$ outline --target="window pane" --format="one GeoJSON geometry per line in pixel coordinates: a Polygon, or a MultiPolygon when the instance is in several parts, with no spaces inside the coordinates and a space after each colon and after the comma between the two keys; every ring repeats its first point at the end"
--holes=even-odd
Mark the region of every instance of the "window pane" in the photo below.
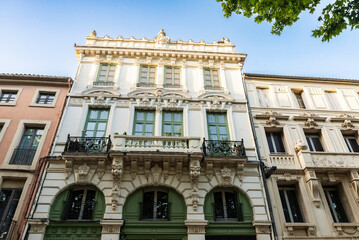
{"type": "Polygon", "coordinates": [[[91,190],[87,190],[86,193],[86,197],[85,202],[82,203],[83,207],[83,212],[82,219],[91,220],[93,217],[93,212],[95,208],[95,199],[96,191],[91,190]]]}
{"type": "Polygon", "coordinates": [[[101,111],[100,115],[100,119],[105,120],[109,119],[108,118],[108,112],[109,114],[108,110],[105,110],[101,111]]]}
{"type": "Polygon", "coordinates": [[[179,125],[174,125],[173,128],[174,133],[181,134],[181,126],[179,125]]]}
{"type": "Polygon", "coordinates": [[[158,191],[157,194],[157,213],[156,218],[159,219],[168,219],[168,194],[165,192],[158,191]]]}
{"type": "Polygon", "coordinates": [[[217,134],[217,128],[214,126],[210,126],[209,129],[209,133],[210,135],[215,134],[217,134]]]}
{"type": "Polygon", "coordinates": [[[98,115],[98,110],[90,110],[90,113],[89,118],[92,119],[97,119],[98,115]]]}
{"type": "Polygon", "coordinates": [[[271,133],[267,132],[266,131],[266,136],[269,149],[271,153],[275,153],[275,152],[271,136],[271,133]]]}
{"type": "Polygon", "coordinates": [[[215,192],[214,195],[214,203],[215,217],[216,219],[218,218],[222,218],[222,220],[225,216],[224,217],[223,201],[222,196],[222,192],[215,192]]]}
{"type": "Polygon", "coordinates": [[[143,196],[142,211],[142,218],[145,219],[153,219],[154,207],[154,192],[152,191],[150,192],[145,192],[143,196]]]}
{"type": "Polygon", "coordinates": [[[208,114],[208,122],[211,123],[215,123],[215,116],[211,114],[208,114]]]}
{"type": "Polygon", "coordinates": [[[146,124],[145,127],[145,132],[146,134],[144,135],[153,135],[153,124],[146,124]]]}
{"type": "Polygon", "coordinates": [[[149,121],[154,121],[154,112],[147,112],[146,120],[149,121]]]}
{"type": "Polygon", "coordinates": [[[285,152],[284,145],[283,145],[281,133],[275,132],[277,133],[272,133],[273,138],[275,146],[276,146],[276,149],[278,153],[283,153],[285,152]]]}
{"type": "Polygon", "coordinates": [[[218,121],[218,123],[226,123],[225,119],[225,115],[221,114],[222,115],[217,115],[218,121]]]}
{"type": "Polygon", "coordinates": [[[143,119],[144,121],[144,117],[145,113],[143,112],[137,112],[136,116],[136,120],[142,121],[143,119]]]}
{"type": "Polygon", "coordinates": [[[182,122],[182,113],[173,113],[174,122],[182,122]]]}
{"type": "Polygon", "coordinates": [[[142,135],[143,128],[143,124],[138,123],[138,124],[135,125],[135,132],[137,133],[141,133],[142,135]]]}
{"type": "Polygon", "coordinates": [[[227,214],[227,218],[238,218],[237,209],[237,205],[236,198],[234,193],[226,192],[225,193],[226,202],[227,214]]]}
{"type": "Polygon", "coordinates": [[[290,205],[291,215],[292,213],[293,222],[303,222],[303,220],[299,205],[295,190],[286,190],[289,204],[290,205]]]}
{"type": "Polygon", "coordinates": [[[334,222],[348,222],[348,219],[345,212],[342,202],[337,190],[335,189],[324,189],[327,200],[334,222]]]}
{"type": "Polygon", "coordinates": [[[323,148],[319,137],[312,137],[313,144],[315,149],[315,151],[324,151],[324,150],[323,148]]]}
{"type": "Polygon", "coordinates": [[[167,112],[165,112],[164,115],[164,121],[169,121],[169,123],[172,119],[172,117],[171,113],[167,112]]]}
{"type": "Polygon", "coordinates": [[[96,124],[95,122],[88,122],[86,130],[95,130],[96,124]]]}
{"type": "Polygon", "coordinates": [[[290,213],[289,215],[289,210],[285,196],[284,190],[279,190],[281,200],[282,204],[283,212],[285,216],[286,222],[291,222],[290,213]]]}
{"type": "Polygon", "coordinates": [[[78,190],[76,191],[72,191],[68,203],[67,219],[79,219],[81,209],[81,205],[84,194],[84,190],[78,190]]]}
{"type": "Polygon", "coordinates": [[[219,126],[218,129],[219,129],[219,133],[220,135],[224,135],[227,136],[227,128],[222,126],[219,126]]]}

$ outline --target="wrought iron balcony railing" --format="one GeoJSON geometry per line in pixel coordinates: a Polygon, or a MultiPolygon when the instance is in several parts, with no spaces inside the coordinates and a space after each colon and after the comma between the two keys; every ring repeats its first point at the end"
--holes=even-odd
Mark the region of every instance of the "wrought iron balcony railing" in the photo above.
{"type": "Polygon", "coordinates": [[[156,87],[156,84],[152,83],[137,83],[136,86],[139,87],[156,87]]]}
{"type": "Polygon", "coordinates": [[[225,89],[223,87],[215,86],[205,86],[204,89],[207,90],[219,90],[223,91],[225,89]]]}
{"type": "Polygon", "coordinates": [[[114,84],[114,82],[112,81],[107,82],[109,81],[96,81],[98,82],[93,82],[93,85],[96,86],[113,86],[114,84]]]}
{"type": "Polygon", "coordinates": [[[108,137],[71,137],[69,134],[68,137],[65,148],[64,152],[79,153],[107,153],[110,149],[111,145],[111,141],[110,136],[108,137]]]}
{"type": "Polygon", "coordinates": [[[243,143],[243,139],[240,141],[215,140],[205,140],[204,138],[203,145],[203,151],[205,156],[210,157],[227,157],[242,158],[246,157],[245,148],[243,143]]]}
{"type": "Polygon", "coordinates": [[[14,150],[12,157],[10,161],[10,164],[21,165],[31,165],[37,149],[37,147],[35,148],[23,148],[19,147],[14,150]]]}

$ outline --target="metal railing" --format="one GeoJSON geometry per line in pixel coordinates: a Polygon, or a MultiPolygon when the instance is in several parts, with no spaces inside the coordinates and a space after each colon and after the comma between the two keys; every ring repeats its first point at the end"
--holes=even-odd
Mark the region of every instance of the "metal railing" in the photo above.
{"type": "Polygon", "coordinates": [[[136,86],[139,87],[156,87],[156,84],[152,83],[137,83],[136,86]]]}
{"type": "Polygon", "coordinates": [[[87,153],[108,153],[111,147],[111,141],[110,136],[108,137],[72,137],[69,135],[66,143],[64,152],[68,152],[87,153]]]}
{"type": "Polygon", "coordinates": [[[23,148],[19,147],[14,150],[12,157],[11,156],[10,164],[21,165],[31,165],[37,149],[37,147],[35,148],[23,148]]]}
{"type": "Polygon", "coordinates": [[[113,86],[114,84],[114,82],[112,81],[106,82],[108,81],[96,81],[98,82],[93,82],[93,85],[96,86],[113,86]]]}
{"type": "Polygon", "coordinates": [[[205,86],[204,89],[207,90],[219,90],[223,91],[225,89],[223,87],[215,86],[205,86]]]}
{"type": "Polygon", "coordinates": [[[210,157],[231,157],[242,158],[246,157],[245,149],[243,141],[243,139],[240,141],[215,140],[205,140],[204,138],[203,145],[203,152],[205,156],[210,157]]]}

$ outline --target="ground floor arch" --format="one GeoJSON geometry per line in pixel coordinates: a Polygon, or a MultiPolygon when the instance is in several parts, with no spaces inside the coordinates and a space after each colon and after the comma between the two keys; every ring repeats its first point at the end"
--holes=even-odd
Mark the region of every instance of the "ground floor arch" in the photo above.
{"type": "Polygon", "coordinates": [[[187,228],[184,223],[186,218],[186,205],[182,196],[173,189],[164,187],[148,187],[139,189],[128,196],[123,208],[123,217],[124,223],[121,229],[121,240],[138,240],[142,239],[149,240],[170,239],[177,240],[187,240],[187,228]]]}

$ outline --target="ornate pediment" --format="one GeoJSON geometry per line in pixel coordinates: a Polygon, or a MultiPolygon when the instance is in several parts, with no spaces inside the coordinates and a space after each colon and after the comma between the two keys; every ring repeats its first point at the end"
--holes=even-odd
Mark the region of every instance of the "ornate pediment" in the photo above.
{"type": "Polygon", "coordinates": [[[294,120],[304,121],[305,122],[304,125],[310,128],[314,128],[314,127],[318,126],[317,122],[324,122],[326,119],[326,117],[321,117],[315,114],[309,113],[303,113],[303,114],[298,116],[294,116],[293,119],[294,120]]]}
{"type": "Polygon", "coordinates": [[[254,115],[254,118],[259,119],[264,119],[266,120],[266,124],[271,126],[274,127],[277,125],[280,125],[280,122],[277,120],[288,120],[289,116],[285,116],[277,112],[269,111],[271,112],[265,112],[261,114],[258,114],[254,115]]]}
{"type": "Polygon", "coordinates": [[[121,94],[117,91],[109,89],[105,89],[97,88],[96,89],[92,88],[90,89],[88,89],[82,92],[83,95],[102,95],[114,97],[119,97],[120,95],[121,94]]]}
{"type": "Polygon", "coordinates": [[[154,39],[155,43],[156,41],[156,46],[160,46],[168,44],[170,42],[170,38],[166,36],[166,34],[163,29],[161,29],[157,36],[154,39]]]}
{"type": "Polygon", "coordinates": [[[202,94],[198,97],[202,104],[206,104],[210,110],[220,110],[225,109],[227,105],[231,105],[234,100],[233,97],[230,96],[226,94],[218,93],[206,93],[202,94]]]}
{"type": "Polygon", "coordinates": [[[332,122],[342,122],[342,127],[348,129],[353,129],[354,127],[353,123],[359,123],[359,119],[347,114],[340,114],[339,117],[330,118],[329,120],[332,122]]]}

